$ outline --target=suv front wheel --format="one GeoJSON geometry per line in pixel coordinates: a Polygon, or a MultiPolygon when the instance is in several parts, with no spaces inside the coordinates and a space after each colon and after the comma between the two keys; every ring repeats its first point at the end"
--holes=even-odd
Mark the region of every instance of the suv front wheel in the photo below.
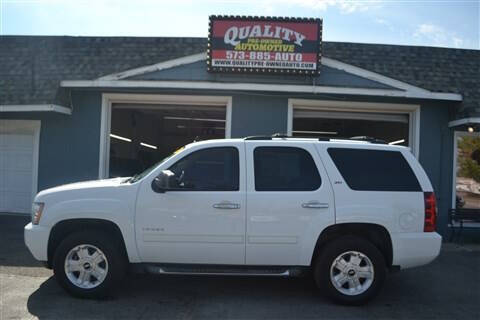
{"type": "Polygon", "coordinates": [[[112,288],[120,282],[124,275],[126,270],[126,259],[120,246],[114,240],[100,231],[85,231],[72,234],[64,239],[58,247],[54,255],[53,266],[55,276],[60,285],[71,294],[77,297],[86,298],[101,298],[106,297],[112,288]]]}
{"type": "Polygon", "coordinates": [[[381,252],[370,242],[362,238],[354,236],[345,236],[335,240],[324,247],[314,263],[314,274],[317,285],[328,297],[339,303],[357,305],[366,303],[376,295],[380,291],[386,275],[386,269],[385,260],[381,252]]]}

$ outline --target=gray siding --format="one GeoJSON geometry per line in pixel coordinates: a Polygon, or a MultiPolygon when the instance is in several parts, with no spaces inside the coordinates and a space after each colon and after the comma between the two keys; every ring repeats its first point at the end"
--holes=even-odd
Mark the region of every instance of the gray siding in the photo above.
{"type": "Polygon", "coordinates": [[[235,95],[232,101],[232,123],[231,134],[232,138],[244,137],[254,135],[270,135],[274,133],[287,133],[287,127],[288,99],[284,97],[268,97],[248,95],[235,95]]]}
{"type": "MultiPolygon", "coordinates": [[[[98,178],[101,102],[101,93],[93,91],[73,91],[72,96],[74,110],[71,116],[54,113],[0,113],[0,118],[19,119],[38,119],[42,121],[41,128],[38,190],[70,182],[94,179],[98,178]]],[[[421,111],[420,146],[420,161],[431,181],[437,196],[439,211],[439,231],[446,236],[448,211],[451,205],[452,183],[453,133],[448,127],[449,106],[441,103],[422,103],[421,111]]],[[[277,132],[287,133],[288,94],[262,95],[250,93],[201,92],[187,91],[158,91],[155,93],[172,94],[193,94],[232,95],[232,138],[253,135],[270,135],[277,132]]],[[[368,99],[362,98],[372,102],[393,102],[389,99],[368,99]]],[[[397,98],[394,102],[419,103],[397,98]]],[[[320,99],[315,96],[303,95],[302,98],[320,99]]],[[[347,100],[356,100],[352,96],[347,100]]]]}
{"type": "Polygon", "coordinates": [[[74,108],[72,115],[67,115],[49,112],[7,113],[0,113],[0,118],[7,119],[41,120],[38,177],[38,190],[40,191],[47,188],[67,183],[86,180],[98,179],[100,124],[101,94],[93,92],[79,92],[71,94],[74,108]]]}
{"type": "Polygon", "coordinates": [[[440,232],[445,236],[447,232],[448,216],[448,211],[451,207],[452,202],[453,166],[453,131],[448,128],[449,114],[448,107],[439,103],[427,103],[422,105],[420,119],[421,123],[420,134],[420,162],[427,174],[433,186],[438,202],[438,220],[437,225],[440,232]]]}
{"type": "Polygon", "coordinates": [[[283,84],[312,85],[352,87],[367,88],[390,89],[397,89],[390,86],[345,72],[345,71],[325,66],[321,66],[321,71],[319,75],[314,77],[297,75],[281,75],[275,76],[271,75],[251,74],[208,73],[206,69],[206,60],[184,65],[164,70],[151,72],[131,77],[127,80],[155,80],[202,81],[227,82],[264,83],[283,84]]]}

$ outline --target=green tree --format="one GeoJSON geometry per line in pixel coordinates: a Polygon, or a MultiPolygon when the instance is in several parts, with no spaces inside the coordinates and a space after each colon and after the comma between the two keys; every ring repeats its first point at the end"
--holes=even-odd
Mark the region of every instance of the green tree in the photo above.
{"type": "Polygon", "coordinates": [[[458,139],[458,162],[459,170],[458,175],[461,177],[471,178],[480,183],[480,138],[475,136],[465,136],[458,139]]]}

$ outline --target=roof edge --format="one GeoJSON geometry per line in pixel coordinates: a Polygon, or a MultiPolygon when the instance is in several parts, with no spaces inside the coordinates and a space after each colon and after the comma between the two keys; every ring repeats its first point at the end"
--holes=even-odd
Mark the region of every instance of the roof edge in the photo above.
{"type": "Polygon", "coordinates": [[[63,114],[72,115],[72,109],[60,105],[52,104],[35,104],[37,105],[29,104],[24,105],[0,105],[0,112],[55,112],[63,114]]]}
{"type": "Polygon", "coordinates": [[[356,95],[373,96],[396,97],[439,100],[462,101],[462,95],[454,93],[444,93],[396,90],[388,89],[375,89],[359,88],[305,85],[264,84],[252,83],[231,83],[204,81],[155,81],[133,80],[63,80],[60,84],[61,87],[75,88],[85,88],[89,87],[102,88],[168,88],[173,89],[228,90],[255,91],[286,92],[322,94],[337,94],[356,95]]]}
{"type": "Polygon", "coordinates": [[[396,88],[407,91],[413,91],[421,93],[431,93],[431,91],[415,86],[399,80],[388,77],[378,73],[374,72],[349,64],[333,59],[326,57],[322,57],[322,65],[324,65],[336,69],[344,71],[348,73],[380,83],[396,88]]]}
{"type": "MultiPolygon", "coordinates": [[[[401,90],[406,91],[411,95],[424,97],[428,95],[430,99],[438,99],[438,97],[442,96],[441,100],[447,100],[462,101],[463,99],[461,95],[456,93],[436,93],[420,87],[415,86],[405,82],[385,76],[381,74],[333,59],[326,57],[322,57],[321,64],[332,68],[344,71],[351,74],[401,90]]],[[[207,59],[207,52],[203,52],[196,54],[190,55],[165,61],[155,64],[131,69],[97,78],[95,81],[117,81],[151,72],[159,71],[197,62],[207,59]]]]}
{"type": "Polygon", "coordinates": [[[151,72],[164,70],[183,65],[205,60],[207,59],[207,53],[205,52],[196,54],[190,55],[165,61],[155,64],[127,70],[120,72],[107,75],[97,78],[97,80],[120,80],[134,76],[140,75],[151,72]]]}

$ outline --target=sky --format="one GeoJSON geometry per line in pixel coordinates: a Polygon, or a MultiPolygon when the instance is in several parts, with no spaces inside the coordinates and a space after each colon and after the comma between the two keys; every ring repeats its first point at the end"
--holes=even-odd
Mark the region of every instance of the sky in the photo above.
{"type": "Polygon", "coordinates": [[[450,47],[455,48],[480,49],[480,0],[369,0],[357,1],[335,0],[217,0],[204,1],[182,0],[51,0],[0,0],[0,35],[59,35],[84,36],[165,36],[206,37],[208,32],[208,16],[213,14],[270,16],[305,17],[323,18],[323,40],[328,41],[355,42],[450,47]]]}

